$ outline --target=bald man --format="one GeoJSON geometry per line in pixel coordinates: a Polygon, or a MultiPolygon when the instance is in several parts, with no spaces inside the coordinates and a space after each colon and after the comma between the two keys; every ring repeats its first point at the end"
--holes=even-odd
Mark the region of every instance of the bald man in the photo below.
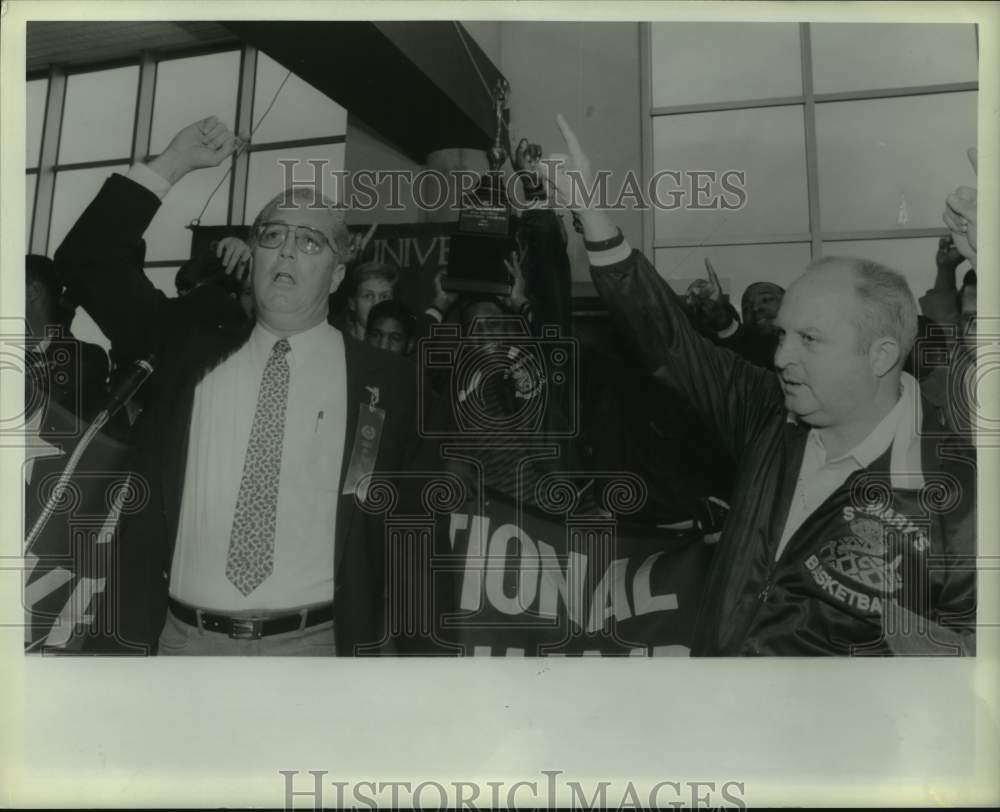
{"type": "MultiPolygon", "coordinates": [[[[924,406],[917,383],[901,369],[917,334],[917,306],[903,276],[875,262],[831,257],[814,262],[784,295],[775,323],[779,338],[773,372],[752,365],[700,336],[689,324],[679,299],[646,259],[630,247],[602,209],[578,208],[595,284],[620,330],[633,336],[648,372],[702,414],[737,466],[733,501],[701,612],[692,653],[704,655],[973,654],[975,649],[975,449],[943,431],[933,410],[924,406]]],[[[566,122],[558,118],[569,152],[553,179],[556,198],[572,208],[581,205],[567,169],[581,172],[586,183],[592,182],[590,162],[566,122]]]]}
{"type": "Polygon", "coordinates": [[[118,558],[116,637],[120,645],[163,655],[351,655],[382,642],[386,600],[383,525],[355,504],[365,473],[404,468],[415,430],[415,370],[404,359],[343,338],[327,321],[328,298],[343,279],[349,240],[342,213],[308,189],[287,190],[270,201],[255,219],[249,239],[254,320],[248,322],[239,303],[219,287],[217,307],[192,307],[189,297],[169,299],[151,285],[142,270],[142,235],[172,187],[190,171],[217,165],[235,150],[234,136],[213,117],[181,129],[160,157],[109,178],[55,255],[59,273],[76,290],[81,303],[120,352],[133,358],[155,353],[159,394],[136,425],[134,469],[146,484],[148,503],[122,521],[118,558]]]}

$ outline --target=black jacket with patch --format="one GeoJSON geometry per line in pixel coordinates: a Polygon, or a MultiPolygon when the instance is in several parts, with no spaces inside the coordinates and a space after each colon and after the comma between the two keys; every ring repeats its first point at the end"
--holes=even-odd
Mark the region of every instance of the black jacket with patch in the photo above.
{"type": "Polygon", "coordinates": [[[892,447],[869,467],[855,472],[794,533],[778,562],[774,560],[802,462],[809,427],[788,418],[778,377],[703,338],[691,327],[675,294],[641,254],[621,244],[591,255],[591,275],[616,324],[633,339],[648,371],[690,404],[704,417],[737,465],[734,496],[701,610],[692,653],[696,655],[826,655],[911,653],[946,654],[974,653],[976,478],[974,447],[944,430],[934,409],[918,407],[907,437],[898,432],[892,447]],[[897,606],[910,611],[901,625],[897,606]]]}

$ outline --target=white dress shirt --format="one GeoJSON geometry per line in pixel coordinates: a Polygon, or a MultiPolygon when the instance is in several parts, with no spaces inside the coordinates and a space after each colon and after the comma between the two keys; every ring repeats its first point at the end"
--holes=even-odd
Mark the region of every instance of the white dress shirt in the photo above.
{"type": "Polygon", "coordinates": [[[280,611],[333,600],[334,548],[338,492],[347,415],[346,368],[342,333],[325,322],[290,338],[289,366],[290,376],[277,506],[273,573],[246,597],[226,578],[225,570],[236,503],[262,375],[277,337],[258,323],[246,344],[212,371],[196,386],[178,531],[170,578],[170,594],[181,602],[204,609],[230,613],[249,610],[280,611]]]}
{"type": "Polygon", "coordinates": [[[797,482],[781,539],[775,555],[775,561],[781,556],[791,536],[818,507],[843,484],[851,473],[872,464],[896,441],[898,434],[902,452],[910,442],[917,405],[918,391],[916,381],[908,373],[902,373],[902,395],[893,408],[866,438],[851,450],[833,460],[827,460],[827,453],[817,428],[810,430],[797,482]]]}

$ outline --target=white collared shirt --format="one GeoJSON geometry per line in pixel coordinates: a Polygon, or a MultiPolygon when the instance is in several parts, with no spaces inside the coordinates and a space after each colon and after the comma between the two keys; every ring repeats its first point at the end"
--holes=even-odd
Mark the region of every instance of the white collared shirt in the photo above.
{"type": "Polygon", "coordinates": [[[346,372],[343,334],[325,322],[290,338],[289,367],[290,377],[278,495],[273,573],[246,597],[226,578],[225,570],[236,503],[263,370],[278,337],[257,323],[248,341],[202,380],[195,391],[178,535],[170,575],[170,594],[179,601],[201,608],[225,612],[292,609],[333,599],[334,549],[338,492],[347,415],[346,372]]]}
{"type": "Polygon", "coordinates": [[[889,448],[893,447],[893,471],[897,468],[898,454],[905,454],[913,438],[915,416],[917,412],[918,387],[911,375],[903,373],[901,378],[902,394],[896,404],[868,436],[852,449],[839,457],[828,461],[825,447],[817,429],[810,429],[797,482],[783,532],[774,559],[779,559],[792,535],[817,508],[855,471],[869,466],[889,448]]]}

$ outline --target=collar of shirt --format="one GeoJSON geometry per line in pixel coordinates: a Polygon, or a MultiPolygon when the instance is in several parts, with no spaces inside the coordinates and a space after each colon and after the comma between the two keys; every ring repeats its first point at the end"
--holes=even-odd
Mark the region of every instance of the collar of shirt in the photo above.
{"type": "MultiPolygon", "coordinates": [[[[918,410],[917,384],[911,375],[903,373],[901,377],[901,396],[895,405],[865,439],[849,451],[832,460],[824,461],[821,465],[834,466],[853,461],[853,467],[866,468],[874,462],[891,446],[893,450],[891,465],[893,476],[905,469],[907,459],[911,457],[912,442],[916,433],[914,421],[918,410]]],[[[817,429],[810,429],[808,441],[819,454],[819,460],[826,460],[825,448],[817,429]]],[[[912,471],[920,471],[918,462],[910,466],[912,471]]]]}
{"type": "MultiPolygon", "coordinates": [[[[307,330],[287,337],[291,349],[288,355],[289,367],[293,368],[307,362],[316,352],[329,345],[331,335],[337,332],[335,328],[324,321],[307,330]]],[[[261,369],[265,366],[275,344],[281,337],[273,333],[258,322],[253,329],[250,339],[254,361],[261,369]]]]}

